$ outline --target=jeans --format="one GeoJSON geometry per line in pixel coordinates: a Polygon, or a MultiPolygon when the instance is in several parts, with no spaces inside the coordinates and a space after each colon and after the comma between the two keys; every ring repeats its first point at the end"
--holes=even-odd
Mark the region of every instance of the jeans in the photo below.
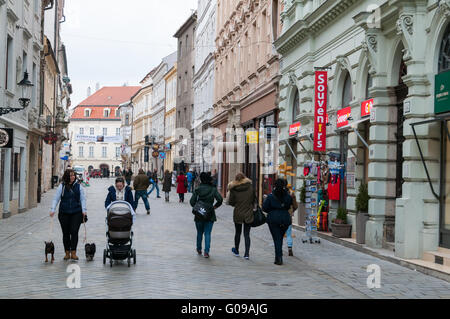
{"type": "Polygon", "coordinates": [[[209,254],[210,248],[211,234],[214,222],[208,222],[203,221],[199,222],[195,222],[197,231],[197,250],[201,251],[202,249],[203,234],[204,234],[205,240],[205,248],[204,252],[209,254]]]}
{"type": "Polygon", "coordinates": [[[169,192],[165,192],[165,200],[168,201],[169,201],[169,195],[170,193],[169,192]]]}
{"type": "Polygon", "coordinates": [[[192,183],[193,185],[192,181],[190,182],[188,182],[188,192],[192,193],[192,183]]]}
{"type": "Polygon", "coordinates": [[[78,235],[80,226],[82,222],[82,213],[69,214],[65,214],[59,211],[58,218],[61,225],[63,236],[63,243],[65,251],[76,251],[78,242],[78,235]]]}
{"type": "Polygon", "coordinates": [[[143,191],[136,191],[135,194],[135,205],[136,209],[137,209],[139,198],[142,198],[143,201],[146,209],[147,211],[150,210],[150,206],[148,202],[147,195],[148,197],[146,190],[141,190],[143,191]]]}
{"type": "MultiPolygon", "coordinates": [[[[249,256],[250,244],[251,243],[250,238],[250,232],[251,226],[248,224],[244,224],[244,230],[245,248],[245,255],[243,256],[249,256]]],[[[235,249],[239,252],[240,239],[242,231],[242,226],[243,224],[236,224],[235,222],[235,231],[236,229],[235,236],[235,249]]]]}
{"type": "Polygon", "coordinates": [[[286,232],[287,240],[287,244],[289,248],[292,248],[293,246],[292,229],[292,225],[290,225],[286,232]]]}
{"type": "Polygon", "coordinates": [[[275,250],[275,254],[276,258],[281,258],[283,254],[282,253],[282,247],[284,234],[285,234],[288,228],[288,226],[277,224],[279,223],[268,223],[269,228],[274,242],[275,250]]]}
{"type": "Polygon", "coordinates": [[[130,186],[131,182],[131,180],[126,180],[127,187],[128,186],[130,186]]]}
{"type": "Polygon", "coordinates": [[[152,183],[152,187],[150,191],[146,194],[149,195],[153,192],[153,191],[156,187],[157,193],[157,197],[160,197],[160,191],[157,183],[152,183]]]}

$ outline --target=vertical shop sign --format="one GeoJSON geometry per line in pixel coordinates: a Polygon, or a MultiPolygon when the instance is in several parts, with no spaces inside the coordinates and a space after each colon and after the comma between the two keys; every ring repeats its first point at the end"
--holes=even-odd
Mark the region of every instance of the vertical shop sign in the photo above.
{"type": "Polygon", "coordinates": [[[371,108],[372,110],[374,100],[372,99],[362,102],[361,107],[361,117],[369,116],[371,113],[371,108]]]}
{"type": "Polygon", "coordinates": [[[314,133],[314,151],[325,152],[326,150],[326,126],[327,104],[327,71],[316,71],[315,80],[315,100],[314,133]]]}
{"type": "Polygon", "coordinates": [[[343,109],[337,111],[337,128],[339,128],[348,125],[348,119],[351,115],[351,107],[347,107],[343,109]]]}

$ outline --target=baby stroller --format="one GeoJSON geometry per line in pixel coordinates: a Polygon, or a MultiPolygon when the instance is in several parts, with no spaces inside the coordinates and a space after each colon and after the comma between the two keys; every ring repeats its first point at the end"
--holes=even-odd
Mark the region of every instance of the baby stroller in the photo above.
{"type": "Polygon", "coordinates": [[[127,260],[129,268],[131,263],[131,258],[133,258],[133,263],[136,264],[136,250],[132,248],[133,234],[132,227],[135,215],[135,213],[131,205],[125,201],[116,201],[107,206],[107,215],[106,219],[107,229],[106,235],[107,239],[106,247],[103,254],[103,264],[106,264],[106,258],[109,258],[111,268],[114,260],[127,260]]]}

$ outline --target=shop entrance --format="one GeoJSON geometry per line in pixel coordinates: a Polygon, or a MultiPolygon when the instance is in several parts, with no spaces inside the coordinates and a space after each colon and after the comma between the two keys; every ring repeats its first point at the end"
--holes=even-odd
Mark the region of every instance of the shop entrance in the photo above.
{"type": "MultiPolygon", "coordinates": [[[[340,133],[340,163],[343,164],[347,162],[348,154],[348,131],[344,131],[340,133]]],[[[341,176],[340,183],[340,196],[339,207],[343,208],[347,208],[346,201],[346,180],[345,176],[341,176]]]]}

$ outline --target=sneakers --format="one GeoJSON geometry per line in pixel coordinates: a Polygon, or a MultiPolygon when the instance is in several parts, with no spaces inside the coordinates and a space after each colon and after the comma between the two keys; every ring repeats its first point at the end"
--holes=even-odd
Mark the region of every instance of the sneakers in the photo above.
{"type": "Polygon", "coordinates": [[[210,258],[209,253],[205,252],[204,254],[204,258],[209,258],[209,256],[210,258]]]}
{"type": "Polygon", "coordinates": [[[147,210],[147,215],[150,215],[150,210],[147,210]]]}
{"type": "Polygon", "coordinates": [[[240,257],[239,253],[234,246],[231,250],[234,256],[239,257],[240,257]]]}
{"type": "Polygon", "coordinates": [[[293,252],[292,247],[288,247],[289,255],[289,256],[293,256],[293,252]]]}
{"type": "Polygon", "coordinates": [[[202,250],[197,249],[197,253],[198,255],[202,255],[202,250]]]}
{"type": "Polygon", "coordinates": [[[245,254],[244,259],[249,260],[249,256],[247,254],[246,256],[245,254]]]}

